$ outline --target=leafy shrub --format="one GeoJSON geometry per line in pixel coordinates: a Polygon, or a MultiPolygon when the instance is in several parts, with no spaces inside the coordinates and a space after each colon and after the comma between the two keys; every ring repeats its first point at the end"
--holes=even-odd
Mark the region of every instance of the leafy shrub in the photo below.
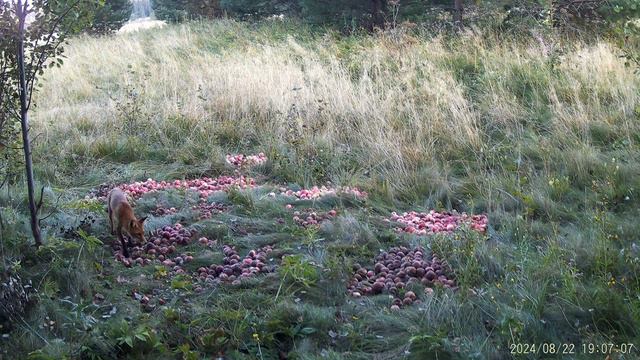
{"type": "Polygon", "coordinates": [[[129,18],[131,14],[133,6],[130,0],[112,0],[103,2],[96,7],[93,13],[91,24],[87,32],[95,34],[102,34],[109,33],[122,27],[122,26],[129,18]]]}
{"type": "Polygon", "coordinates": [[[283,257],[281,266],[278,270],[282,279],[280,286],[276,295],[277,299],[283,287],[284,282],[288,280],[291,284],[290,288],[294,285],[299,284],[306,288],[308,288],[316,284],[319,277],[317,267],[312,263],[306,260],[300,255],[291,255],[283,257]]]}
{"type": "Polygon", "coordinates": [[[118,326],[112,328],[109,334],[111,338],[115,339],[122,353],[140,356],[152,353],[163,347],[156,334],[155,331],[144,325],[140,325],[134,328],[126,321],[123,320],[118,326]]]}
{"type": "Polygon", "coordinates": [[[4,117],[3,114],[5,114],[1,108],[0,111],[0,183],[6,181],[10,184],[14,184],[23,172],[23,156],[21,153],[20,123],[14,119],[8,116],[4,117]]]}
{"type": "Polygon", "coordinates": [[[603,1],[601,6],[598,10],[601,15],[611,22],[622,21],[626,21],[632,19],[640,17],[640,0],[611,0],[609,1],[603,1]]]}
{"type": "Polygon", "coordinates": [[[218,0],[187,0],[183,1],[173,0],[157,0],[152,3],[155,15],[158,19],[170,22],[178,22],[201,18],[213,18],[218,17],[222,14],[219,2],[218,0]]]}
{"type": "Polygon", "coordinates": [[[260,1],[250,0],[221,0],[220,4],[223,10],[230,14],[241,18],[258,17],[263,17],[273,15],[281,15],[292,16],[299,15],[300,11],[300,6],[298,1],[294,0],[264,0],[260,1]]]}
{"type": "Polygon", "coordinates": [[[75,20],[74,24],[66,30],[72,33],[76,33],[85,32],[91,34],[107,34],[120,29],[125,22],[129,20],[133,7],[132,1],[128,0],[87,1],[60,0],[62,1],[49,2],[48,6],[51,7],[52,11],[56,16],[64,14],[68,12],[71,7],[77,10],[74,16],[75,20]]]}
{"type": "Polygon", "coordinates": [[[330,23],[337,24],[346,28],[364,26],[383,25],[384,21],[384,16],[388,9],[388,1],[380,0],[370,1],[366,0],[350,0],[346,1],[336,0],[300,0],[303,15],[306,21],[313,23],[330,23]]]}

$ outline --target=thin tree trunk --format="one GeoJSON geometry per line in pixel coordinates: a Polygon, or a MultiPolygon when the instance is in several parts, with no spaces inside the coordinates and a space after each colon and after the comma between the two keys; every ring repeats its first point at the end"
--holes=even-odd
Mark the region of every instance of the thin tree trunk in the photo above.
{"type": "Polygon", "coordinates": [[[462,27],[463,13],[463,0],[454,0],[454,23],[457,28],[461,28],[462,27]]]}
{"type": "Polygon", "coordinates": [[[25,159],[25,167],[27,179],[28,197],[31,227],[36,246],[42,245],[41,233],[38,220],[38,210],[35,200],[35,188],[32,164],[32,157],[29,136],[28,108],[27,105],[27,89],[25,77],[24,44],[26,15],[25,8],[23,8],[22,0],[17,0],[17,7],[19,22],[18,57],[20,89],[20,106],[21,126],[23,143],[23,147],[25,159]]]}

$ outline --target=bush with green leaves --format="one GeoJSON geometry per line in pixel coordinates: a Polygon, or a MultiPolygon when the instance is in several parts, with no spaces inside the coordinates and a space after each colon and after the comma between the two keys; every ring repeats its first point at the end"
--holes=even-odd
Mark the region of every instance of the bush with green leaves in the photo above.
{"type": "Polygon", "coordinates": [[[380,26],[384,24],[384,19],[389,9],[389,1],[383,0],[376,0],[372,1],[366,0],[300,0],[300,4],[303,16],[306,21],[317,24],[332,23],[346,28],[353,27],[369,26],[370,27],[375,25],[380,26]]]}
{"type": "Polygon", "coordinates": [[[23,170],[23,160],[21,152],[20,131],[20,123],[14,119],[7,116],[0,111],[0,187],[7,183],[12,185],[21,177],[23,170]]]}
{"type": "MultiPolygon", "coordinates": [[[[17,118],[13,115],[14,111],[17,107],[16,103],[14,78],[15,70],[12,66],[14,56],[10,50],[12,48],[11,37],[7,33],[9,29],[0,28],[0,188],[6,182],[13,183],[21,173],[22,169],[20,147],[20,124],[17,118]]],[[[0,24],[8,24],[10,13],[9,2],[0,2],[0,24]]]]}
{"type": "Polygon", "coordinates": [[[157,0],[152,3],[155,16],[158,19],[170,22],[179,22],[202,18],[214,18],[222,15],[219,0],[186,0],[182,1],[174,0],[157,0]]]}
{"type": "Polygon", "coordinates": [[[83,32],[96,35],[111,33],[121,28],[123,24],[129,20],[133,9],[133,5],[131,0],[113,0],[105,1],[83,0],[79,1],[69,0],[62,0],[53,2],[44,2],[41,6],[57,18],[73,17],[77,22],[67,21],[65,32],[71,35],[83,32]]]}
{"type": "Polygon", "coordinates": [[[92,13],[92,19],[91,24],[87,32],[95,34],[105,34],[119,29],[130,17],[132,11],[133,5],[130,0],[111,0],[96,4],[97,5],[92,13]]]}
{"type": "Polygon", "coordinates": [[[153,4],[154,13],[157,19],[166,21],[171,22],[176,22],[185,21],[188,17],[184,4],[181,2],[170,0],[156,0],[153,4]]]}
{"type": "Polygon", "coordinates": [[[300,8],[299,1],[295,0],[264,0],[260,1],[248,0],[221,0],[220,3],[222,9],[230,15],[246,19],[247,18],[259,18],[274,15],[296,16],[300,14],[300,8]]]}
{"type": "Polygon", "coordinates": [[[640,0],[615,0],[611,1],[607,1],[606,5],[601,8],[601,12],[603,16],[607,21],[614,35],[618,40],[617,42],[622,51],[622,57],[625,58],[625,65],[634,67],[636,73],[640,74],[640,0]]]}
{"type": "MultiPolygon", "coordinates": [[[[345,1],[333,0],[299,0],[302,15],[305,21],[314,24],[331,24],[340,26],[344,28],[372,28],[377,27],[382,28],[395,25],[404,21],[418,21],[426,23],[442,20],[443,13],[453,11],[454,1],[450,0],[432,0],[428,1],[414,0],[399,1],[395,0],[349,0],[345,1]]],[[[497,6],[492,1],[482,6],[497,6]]]]}
{"type": "Polygon", "coordinates": [[[613,0],[609,1],[604,1],[602,6],[599,8],[599,12],[609,21],[621,21],[625,22],[629,20],[636,19],[640,18],[640,0],[613,0]]]}
{"type": "Polygon", "coordinates": [[[22,138],[21,148],[24,155],[31,225],[32,232],[36,246],[40,246],[42,242],[38,214],[43,200],[41,191],[40,201],[36,203],[29,119],[29,110],[32,104],[32,97],[39,84],[37,80],[43,75],[45,69],[62,65],[63,44],[68,36],[84,31],[91,23],[92,14],[91,10],[95,3],[89,0],[79,0],[74,2],[37,0],[25,2],[19,0],[0,3],[0,56],[0,110],[2,114],[2,123],[12,124],[19,121],[22,138]]]}

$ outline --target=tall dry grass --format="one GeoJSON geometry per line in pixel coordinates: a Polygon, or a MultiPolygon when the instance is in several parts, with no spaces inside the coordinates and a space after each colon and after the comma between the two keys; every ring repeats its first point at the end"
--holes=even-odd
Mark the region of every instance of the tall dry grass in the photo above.
{"type": "MultiPolygon", "coordinates": [[[[123,116],[116,106],[134,97],[145,136],[165,144],[174,135],[187,141],[197,135],[198,141],[215,143],[214,135],[224,128],[263,145],[286,144],[291,130],[310,143],[320,141],[335,152],[352,152],[363,169],[373,169],[376,174],[394,180],[393,187],[408,188],[426,180],[445,184],[457,160],[465,166],[472,162],[485,171],[496,165],[488,154],[509,144],[517,151],[534,137],[539,145],[565,149],[591,146],[590,127],[595,124],[614,125],[630,142],[640,129],[635,109],[640,103],[640,81],[625,67],[613,46],[604,41],[588,44],[578,41],[568,44],[553,41],[551,37],[520,41],[499,39],[494,36],[469,33],[452,42],[441,37],[431,38],[407,35],[339,38],[333,34],[289,33],[278,25],[265,25],[256,29],[229,21],[180,25],[133,34],[98,38],[82,37],[71,41],[64,66],[48,72],[38,95],[34,126],[46,134],[48,144],[54,144],[64,157],[93,146],[99,141],[117,135],[123,116]],[[420,169],[432,169],[426,179],[417,175],[420,169]]],[[[492,171],[480,172],[474,175],[490,175],[492,171]]]]}

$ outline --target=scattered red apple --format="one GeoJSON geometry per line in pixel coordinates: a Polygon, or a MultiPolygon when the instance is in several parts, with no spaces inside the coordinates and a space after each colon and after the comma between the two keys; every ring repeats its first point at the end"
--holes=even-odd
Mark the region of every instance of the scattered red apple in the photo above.
{"type": "Polygon", "coordinates": [[[154,216],[161,216],[172,215],[176,213],[177,213],[177,209],[174,207],[169,208],[165,208],[160,206],[158,206],[155,211],[152,212],[154,216]]]}
{"type": "Polygon", "coordinates": [[[337,210],[331,210],[325,213],[317,212],[312,209],[307,209],[302,211],[295,211],[292,219],[296,222],[297,225],[304,227],[319,226],[320,223],[326,220],[329,220],[337,215],[337,210]]]}
{"type": "MultiPolygon", "coordinates": [[[[210,178],[206,177],[197,179],[186,180],[158,181],[151,179],[144,181],[118,185],[125,193],[134,198],[139,198],[149,192],[158,191],[175,188],[176,189],[186,189],[199,192],[201,198],[205,199],[214,192],[219,191],[225,191],[232,187],[247,188],[251,188],[255,186],[255,180],[241,175],[236,177],[227,176],[223,176],[216,178],[210,178]]],[[[101,200],[106,200],[106,196],[113,186],[105,185],[90,195],[101,200]]]]}
{"type": "Polygon", "coordinates": [[[420,235],[432,234],[442,232],[450,233],[454,231],[463,223],[469,223],[472,229],[481,232],[485,232],[488,225],[488,219],[486,215],[474,215],[470,216],[465,213],[459,214],[456,212],[437,212],[432,210],[428,213],[420,213],[413,211],[409,212],[405,212],[400,216],[395,211],[387,221],[392,222],[396,222],[403,225],[395,229],[400,232],[412,233],[420,235]]]}
{"type": "Polygon", "coordinates": [[[234,155],[228,154],[226,156],[226,162],[236,167],[242,167],[249,166],[260,165],[266,162],[267,158],[263,152],[256,155],[250,155],[238,154],[234,155]]]}
{"type": "Polygon", "coordinates": [[[200,213],[198,220],[202,220],[211,218],[215,214],[217,214],[227,210],[226,206],[222,204],[213,202],[212,203],[202,202],[192,207],[192,210],[197,211],[200,213]]]}
{"type": "Polygon", "coordinates": [[[280,189],[282,195],[291,196],[296,198],[300,200],[311,199],[316,199],[331,194],[335,195],[340,194],[350,194],[356,197],[361,198],[367,198],[367,193],[356,188],[347,187],[333,188],[329,188],[325,186],[320,187],[316,186],[310,189],[302,189],[298,191],[289,190],[284,188],[280,189]]]}

